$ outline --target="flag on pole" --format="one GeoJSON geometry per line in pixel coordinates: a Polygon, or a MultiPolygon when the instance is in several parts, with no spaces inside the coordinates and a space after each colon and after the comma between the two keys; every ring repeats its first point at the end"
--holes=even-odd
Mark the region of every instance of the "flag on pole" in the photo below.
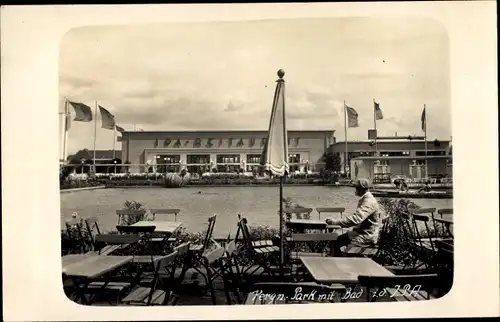
{"type": "Polygon", "coordinates": [[[358,118],[358,114],[355,109],[346,105],[347,114],[348,120],[348,127],[350,128],[359,126],[358,118]]]}
{"type": "Polygon", "coordinates": [[[125,132],[126,130],[123,128],[117,125],[116,126],[116,130],[121,133],[125,132]]]}
{"type": "Polygon", "coordinates": [[[110,130],[114,130],[116,125],[115,122],[114,115],[113,115],[107,110],[101,106],[99,104],[99,108],[102,118],[102,128],[110,130]]]}
{"type": "Polygon", "coordinates": [[[426,111],[425,106],[424,108],[421,115],[421,127],[422,131],[426,132],[426,111]]]}
{"type": "Polygon", "coordinates": [[[383,114],[380,108],[380,104],[374,101],[375,117],[376,120],[380,120],[383,119],[383,114]]]}
{"type": "Polygon", "coordinates": [[[282,176],[289,172],[288,153],[288,142],[286,125],[285,114],[284,89],[284,80],[280,77],[277,83],[271,114],[267,139],[265,143],[262,155],[261,162],[265,170],[270,171],[273,175],[282,176]]]}
{"type": "Polygon", "coordinates": [[[68,102],[73,108],[75,112],[75,117],[72,121],[86,122],[90,122],[93,120],[91,108],[87,105],[82,103],[68,101],[68,102]]]}
{"type": "Polygon", "coordinates": [[[69,130],[71,127],[71,115],[69,111],[69,109],[68,109],[65,114],[65,131],[69,131],[69,130]]]}

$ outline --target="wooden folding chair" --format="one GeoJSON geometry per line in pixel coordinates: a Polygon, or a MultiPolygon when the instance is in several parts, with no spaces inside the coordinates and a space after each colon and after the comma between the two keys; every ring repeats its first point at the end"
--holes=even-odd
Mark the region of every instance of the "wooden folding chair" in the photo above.
{"type": "Polygon", "coordinates": [[[340,302],[342,297],[346,290],[345,286],[340,284],[324,285],[318,284],[314,282],[290,283],[278,282],[265,282],[263,283],[256,283],[252,285],[251,290],[246,299],[245,305],[264,305],[300,303],[302,304],[315,303],[325,303],[340,302]]]}
{"type": "Polygon", "coordinates": [[[229,305],[233,304],[230,293],[230,291],[235,291],[230,287],[232,286],[228,278],[228,274],[229,262],[227,262],[226,251],[223,246],[218,248],[210,252],[203,256],[202,261],[204,267],[207,273],[207,280],[206,289],[210,291],[211,296],[213,305],[217,304],[215,292],[217,289],[214,284],[216,284],[216,281],[219,277],[222,281],[223,287],[226,297],[227,304],[229,305]]]}
{"type": "Polygon", "coordinates": [[[154,276],[152,285],[149,287],[142,286],[140,285],[131,291],[121,302],[128,305],[150,306],[153,305],[175,305],[178,296],[172,293],[171,288],[174,284],[176,263],[177,251],[170,254],[156,259],[154,262],[154,276]],[[168,277],[166,282],[160,276],[160,272],[165,272],[168,277]]]}
{"type": "Polygon", "coordinates": [[[252,274],[261,268],[263,269],[260,275],[265,273],[269,275],[276,275],[276,270],[273,270],[271,260],[273,259],[279,259],[279,247],[274,245],[273,240],[265,240],[253,241],[248,228],[246,218],[242,218],[239,216],[240,219],[238,223],[239,230],[242,234],[247,251],[250,258],[250,263],[255,265],[250,265],[242,270],[243,275],[247,273],[252,274]],[[254,268],[254,269],[249,273],[250,268],[254,268]]]}
{"type": "Polygon", "coordinates": [[[413,275],[379,276],[372,276],[362,275],[358,276],[358,281],[361,286],[365,287],[365,293],[368,302],[374,302],[378,300],[393,301],[414,301],[434,299],[433,292],[438,286],[439,279],[437,274],[421,274],[417,275],[413,275]]]}
{"type": "Polygon", "coordinates": [[[82,229],[82,220],[78,218],[73,219],[65,222],[67,237],[68,235],[68,241],[73,245],[72,249],[79,253],[85,252],[86,248],[87,242],[84,237],[82,229]]]}
{"type": "MultiPolygon", "coordinates": [[[[225,254],[226,260],[225,264],[227,268],[227,278],[228,288],[233,291],[235,296],[235,300],[236,304],[242,304],[243,300],[243,297],[241,293],[242,281],[239,259],[239,253],[237,245],[236,240],[233,240],[226,244],[225,249],[225,254]]],[[[231,302],[232,305],[232,299],[231,302]]]]}
{"type": "Polygon", "coordinates": [[[208,248],[210,244],[212,237],[216,221],[216,215],[214,215],[208,218],[208,227],[206,232],[205,237],[201,244],[192,244],[190,245],[190,249],[191,251],[199,256],[203,254],[208,248]]]}
{"type": "Polygon", "coordinates": [[[156,215],[174,215],[174,221],[177,221],[177,217],[180,212],[180,209],[150,209],[150,211],[153,217],[153,222],[156,218],[156,215]]]}
{"type": "Polygon", "coordinates": [[[389,238],[389,231],[390,219],[387,217],[382,220],[382,226],[379,234],[379,238],[376,245],[362,247],[353,245],[349,245],[345,247],[343,247],[342,252],[343,256],[354,257],[360,257],[373,258],[378,256],[383,250],[383,245],[385,245],[389,238]]]}
{"type": "MultiPolygon", "coordinates": [[[[440,215],[441,219],[444,219],[444,215],[453,215],[453,208],[441,208],[443,209],[438,209],[438,214],[440,215]]],[[[441,227],[444,235],[445,235],[447,231],[448,234],[449,235],[444,237],[452,237],[453,239],[453,235],[450,230],[448,226],[444,223],[443,222],[436,219],[436,221],[441,223],[441,227]]]]}
{"type": "Polygon", "coordinates": [[[434,238],[439,237],[439,231],[436,224],[435,220],[435,216],[436,208],[420,208],[416,209],[413,209],[409,212],[413,215],[417,215],[426,216],[431,219],[432,219],[433,224],[434,232],[433,234],[428,236],[430,238],[434,238]]]}

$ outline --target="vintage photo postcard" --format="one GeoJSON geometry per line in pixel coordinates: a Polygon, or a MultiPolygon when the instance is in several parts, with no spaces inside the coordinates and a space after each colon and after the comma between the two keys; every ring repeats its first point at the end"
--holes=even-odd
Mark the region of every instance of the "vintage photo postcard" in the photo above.
{"type": "MultiPolygon", "coordinates": [[[[492,212],[492,199],[471,196],[483,189],[483,176],[496,177],[488,162],[473,158],[478,128],[486,129],[494,118],[496,94],[481,97],[481,87],[494,88],[485,76],[474,85],[475,95],[463,91],[475,77],[471,70],[487,69],[494,55],[475,57],[468,75],[454,70],[472,57],[460,56],[461,47],[488,46],[494,32],[491,17],[474,14],[470,17],[488,37],[463,34],[463,18],[470,16],[469,5],[482,13],[494,8],[489,2],[459,5],[433,3],[449,14],[441,17],[427,5],[415,4],[422,14],[390,14],[394,4],[375,5],[324,4],[330,16],[313,14],[324,5],[300,5],[311,10],[310,15],[236,17],[256,5],[224,5],[237,14],[232,19],[216,18],[217,8],[206,5],[203,19],[133,21],[134,7],[93,8],[82,6],[80,15],[69,8],[53,7],[58,12],[81,17],[86,10],[99,14],[119,10],[133,15],[123,21],[92,19],[52,26],[63,30],[52,45],[50,77],[45,79],[47,105],[25,107],[25,117],[44,114],[56,127],[47,132],[53,145],[31,171],[20,175],[33,178],[50,167],[53,208],[38,208],[33,231],[42,252],[53,248],[43,262],[46,273],[55,276],[49,290],[65,308],[37,315],[67,319],[72,311],[97,318],[131,318],[128,312],[148,315],[161,312],[161,319],[179,319],[183,311],[206,318],[205,311],[218,320],[226,309],[237,318],[271,317],[299,304],[310,304],[315,317],[337,318],[330,313],[353,307],[380,309],[385,316],[402,302],[409,317],[417,305],[438,316],[459,313],[461,301],[474,301],[478,314],[498,315],[499,288],[498,257],[498,230],[483,230],[482,224],[498,226],[498,212],[492,212]],[[472,261],[484,261],[477,269],[469,270],[472,261]],[[476,102],[462,110],[463,100],[476,102]],[[335,8],[347,10],[335,16],[335,8]],[[45,242],[46,233],[54,243],[45,242]],[[464,282],[464,272],[471,271],[464,282]]],[[[186,6],[137,6],[138,11],[179,9],[189,16],[186,6]]],[[[12,15],[24,12],[13,8],[1,12],[12,15]]],[[[5,246],[14,248],[14,240],[4,241],[5,246]]],[[[11,117],[13,106],[1,111],[11,117]]],[[[38,297],[50,297],[40,289],[38,297]]]]}

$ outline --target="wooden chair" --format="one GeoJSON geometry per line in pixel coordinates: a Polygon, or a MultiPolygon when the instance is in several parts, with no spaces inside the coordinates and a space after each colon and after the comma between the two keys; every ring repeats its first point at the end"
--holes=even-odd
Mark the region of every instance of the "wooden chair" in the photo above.
{"type": "Polygon", "coordinates": [[[82,220],[78,218],[73,219],[65,222],[67,237],[68,235],[68,241],[74,246],[70,248],[78,253],[84,253],[86,249],[87,242],[84,237],[82,229],[82,220]]]}
{"type": "Polygon", "coordinates": [[[435,221],[435,216],[436,208],[420,208],[418,209],[413,209],[409,212],[413,215],[417,215],[426,216],[432,219],[433,224],[434,232],[433,234],[428,236],[429,237],[434,237],[434,238],[439,236],[439,232],[435,221]]]}
{"type": "Polygon", "coordinates": [[[155,260],[154,265],[155,268],[153,282],[150,287],[146,287],[140,285],[130,292],[121,302],[128,305],[150,306],[151,305],[174,305],[177,301],[177,296],[170,289],[175,278],[175,273],[177,252],[172,253],[155,260]],[[165,282],[160,277],[160,272],[166,272],[169,281],[165,282]]]}
{"type": "MultiPolygon", "coordinates": [[[[228,288],[232,291],[235,296],[235,300],[236,304],[242,304],[243,300],[243,296],[241,293],[242,282],[240,266],[239,259],[239,253],[237,245],[236,240],[234,240],[227,243],[225,247],[225,256],[226,260],[225,264],[227,268],[226,281],[228,284],[228,288]]],[[[233,300],[231,298],[231,304],[233,304],[233,300]]]]}
{"type": "Polygon", "coordinates": [[[239,216],[237,238],[241,232],[249,258],[249,265],[245,268],[242,269],[242,274],[252,274],[261,269],[263,270],[260,275],[264,274],[275,276],[277,272],[273,267],[271,260],[274,259],[279,259],[279,247],[274,245],[273,240],[260,240],[256,241],[252,240],[247,224],[247,219],[239,216]]]}
{"type": "MultiPolygon", "coordinates": [[[[329,213],[340,214],[340,219],[343,219],[343,214],[345,211],[346,210],[345,207],[325,207],[323,208],[319,207],[321,208],[316,208],[316,210],[318,213],[318,219],[321,219],[321,213],[329,213]]],[[[344,228],[340,228],[342,234],[343,232],[344,234],[344,228]]]]}
{"type": "Polygon", "coordinates": [[[323,302],[327,303],[336,302],[340,302],[342,296],[346,290],[345,286],[338,284],[334,284],[329,286],[318,284],[314,282],[308,283],[293,283],[271,282],[269,283],[256,283],[252,285],[251,290],[246,299],[245,305],[285,304],[298,303],[319,303],[323,302]]]}
{"type": "Polygon", "coordinates": [[[174,221],[177,221],[177,216],[180,212],[180,209],[150,209],[150,213],[151,211],[153,218],[153,222],[156,218],[156,215],[174,215],[174,221]]]}
{"type": "Polygon", "coordinates": [[[388,240],[389,234],[388,230],[390,222],[389,218],[387,217],[382,220],[382,226],[380,232],[378,241],[376,245],[363,247],[352,245],[346,246],[348,247],[343,247],[342,252],[344,256],[353,257],[362,257],[371,258],[375,257],[380,254],[383,249],[381,246],[388,240]]]}
{"type": "Polygon", "coordinates": [[[210,252],[203,256],[202,261],[204,267],[207,273],[207,280],[206,289],[210,291],[213,306],[217,304],[215,292],[216,291],[215,284],[217,278],[221,278],[222,280],[227,302],[228,305],[232,304],[231,298],[229,292],[229,287],[227,277],[227,267],[225,261],[225,251],[224,247],[218,247],[218,248],[210,252]]]}
{"type": "Polygon", "coordinates": [[[117,225],[125,225],[128,223],[127,222],[126,218],[130,216],[143,216],[146,214],[146,210],[136,210],[122,209],[120,210],[116,210],[116,213],[118,217],[118,221],[117,225]]]}
{"type": "Polygon", "coordinates": [[[378,276],[368,276],[362,275],[358,276],[358,282],[366,288],[366,294],[368,302],[374,302],[378,300],[403,301],[414,301],[434,299],[433,290],[437,288],[439,279],[437,274],[422,274],[420,275],[408,275],[386,276],[382,277],[378,276]]]}
{"type": "MultiPolygon", "coordinates": [[[[440,215],[441,219],[444,219],[444,215],[453,215],[453,208],[441,208],[443,209],[438,209],[438,214],[440,215]]],[[[447,232],[448,233],[446,237],[453,237],[453,235],[450,230],[448,225],[436,219],[435,221],[441,223],[441,225],[443,233],[447,232]]]]}
{"type": "Polygon", "coordinates": [[[98,218],[96,217],[89,217],[91,218],[87,218],[84,220],[87,230],[87,232],[89,236],[89,242],[90,250],[95,250],[95,236],[101,234],[98,222],[98,218]]]}
{"type": "Polygon", "coordinates": [[[216,221],[216,215],[214,215],[208,218],[208,227],[206,232],[205,237],[201,244],[191,244],[190,246],[190,250],[196,254],[198,255],[202,255],[207,249],[210,244],[212,237],[216,221]]]}

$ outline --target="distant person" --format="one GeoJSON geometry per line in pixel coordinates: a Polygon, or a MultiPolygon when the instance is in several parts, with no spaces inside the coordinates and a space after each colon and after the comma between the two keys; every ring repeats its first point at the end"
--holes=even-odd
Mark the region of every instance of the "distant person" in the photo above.
{"type": "Polygon", "coordinates": [[[407,185],[406,180],[402,179],[401,182],[400,191],[403,192],[408,192],[409,188],[408,187],[408,183],[407,185]]]}
{"type": "Polygon", "coordinates": [[[343,228],[353,227],[353,229],[339,236],[334,245],[334,256],[342,256],[341,247],[351,245],[362,247],[369,247],[377,244],[382,223],[382,212],[379,204],[370,191],[371,183],[368,179],[358,179],[353,182],[355,189],[355,195],[360,197],[356,211],[352,214],[340,220],[326,219],[327,225],[338,225],[343,228]]]}
{"type": "Polygon", "coordinates": [[[418,192],[430,192],[431,190],[431,185],[429,180],[427,180],[424,186],[420,188],[418,192]]]}

